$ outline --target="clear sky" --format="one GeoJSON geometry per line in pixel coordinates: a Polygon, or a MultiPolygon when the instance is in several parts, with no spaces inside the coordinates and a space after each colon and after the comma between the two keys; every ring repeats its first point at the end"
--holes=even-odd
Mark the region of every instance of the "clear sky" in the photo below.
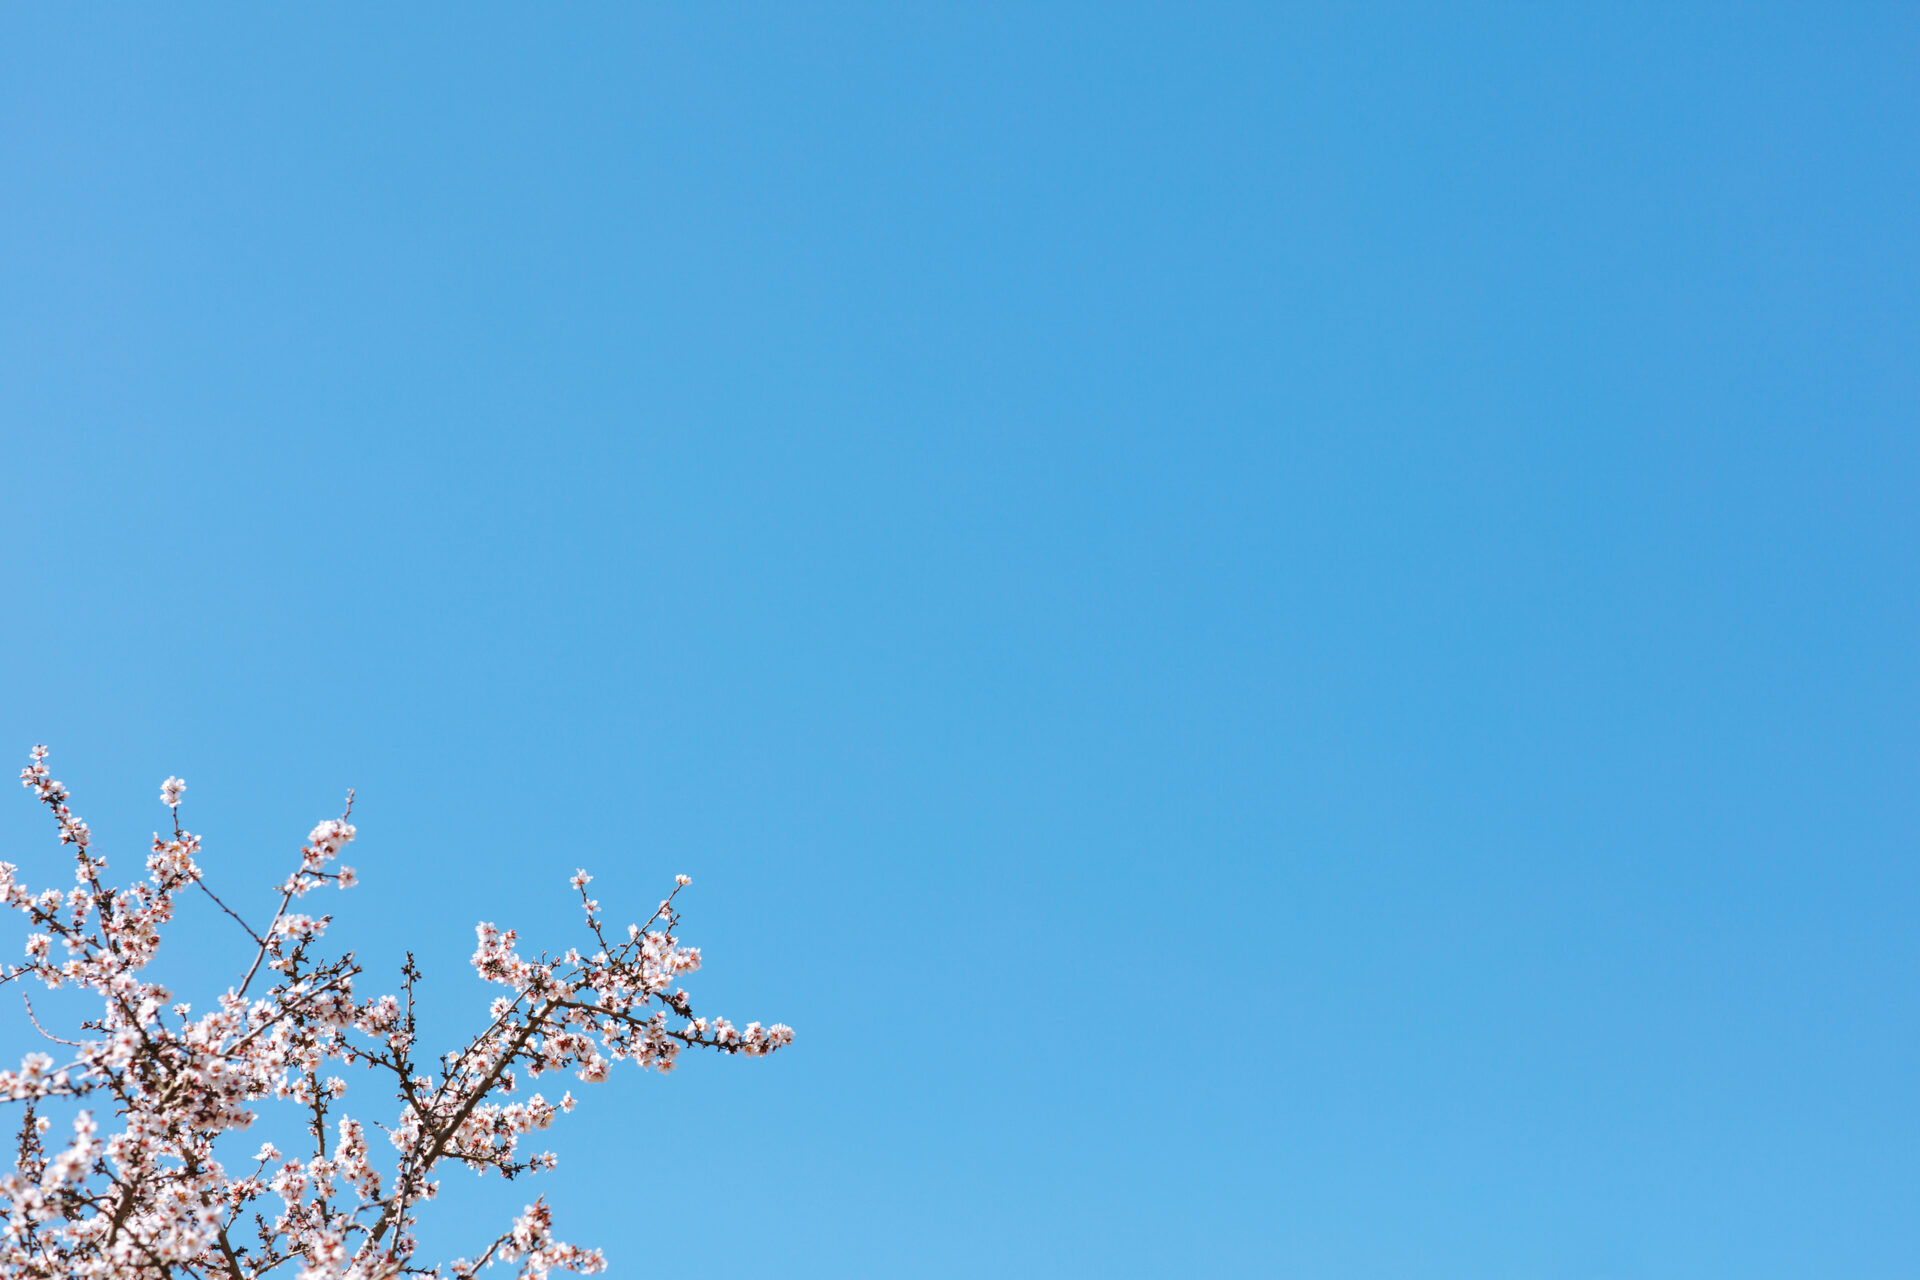
{"type": "MultiPolygon", "coordinates": [[[[1494,6],[684,5],[6,7],[0,19],[0,503],[6,541],[0,749],[42,742],[121,869],[137,867],[167,773],[182,774],[210,869],[256,907],[308,828],[357,786],[362,878],[336,929],[379,974],[414,947],[450,1035],[489,997],[465,966],[478,918],[562,947],[576,938],[566,876],[587,865],[611,911],[646,913],[674,872],[692,874],[687,933],[709,960],[693,991],[718,1012],[794,1024],[797,1046],[769,1063],[692,1059],[672,1079],[623,1074],[555,1133],[560,1226],[611,1251],[615,1276],[761,1268],[808,1276],[1848,1277],[1920,1275],[1919,817],[1920,18],[1911,6],[1494,6]]],[[[0,806],[2,854],[58,882],[49,829],[24,792],[0,806]]],[[[228,981],[218,918],[180,926],[185,985],[228,981]]],[[[539,1183],[478,1193],[457,1215],[524,1200],[539,1183]]]]}

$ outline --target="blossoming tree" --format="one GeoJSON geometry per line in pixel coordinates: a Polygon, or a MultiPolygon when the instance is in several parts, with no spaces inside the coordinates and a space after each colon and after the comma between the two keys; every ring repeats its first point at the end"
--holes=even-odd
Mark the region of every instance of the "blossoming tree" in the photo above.
{"type": "Polygon", "coordinates": [[[695,1016],[678,978],[700,967],[699,949],[680,945],[675,901],[686,875],[646,922],[609,937],[583,870],[573,877],[592,941],[556,956],[521,957],[514,932],[482,922],[472,963],[483,979],[502,988],[485,1027],[467,1043],[430,1060],[417,1059],[414,957],[407,955],[400,995],[357,996],[355,960],[322,952],[327,919],[289,910],[315,888],[352,886],[354,872],[335,861],[355,835],[350,810],[313,828],[268,923],[257,930],[206,885],[197,861],[201,841],[178,822],[184,782],[167,778],[160,797],[173,815],[171,834],[154,836],[145,881],[110,889],[106,865],[37,746],[21,780],[49,808],[76,863],[76,887],[30,891],[12,864],[0,862],[0,899],[31,921],[25,963],[0,967],[0,985],[22,979],[89,992],[99,1011],[64,1038],[41,1026],[28,999],[23,1012],[50,1047],[0,1073],[0,1098],[21,1106],[15,1169],[0,1180],[6,1224],[0,1259],[6,1277],[86,1277],[98,1280],[253,1280],[276,1273],[312,1280],[378,1280],[403,1274],[464,1277],[493,1262],[515,1264],[522,1276],[603,1269],[602,1254],[556,1240],[545,1201],[536,1201],[470,1257],[439,1266],[419,1255],[417,1220],[449,1164],[513,1177],[554,1167],[551,1153],[522,1151],[521,1138],[575,1107],[574,1095],[522,1094],[522,1080],[572,1070],[582,1081],[601,1082],[619,1059],[667,1072],[687,1046],[758,1057],[791,1043],[792,1030],[695,1016]],[[144,977],[180,893],[202,892],[245,932],[244,974],[200,1016],[144,977]],[[396,1110],[381,1128],[397,1155],[377,1169],[364,1123],[339,1111],[347,1086],[329,1064],[368,1069],[391,1088],[396,1110]],[[269,1098],[303,1114],[310,1151],[286,1155],[269,1142],[247,1153],[234,1145],[269,1098]],[[50,1138],[49,1109],[75,1110],[70,1137],[50,1138]]]}

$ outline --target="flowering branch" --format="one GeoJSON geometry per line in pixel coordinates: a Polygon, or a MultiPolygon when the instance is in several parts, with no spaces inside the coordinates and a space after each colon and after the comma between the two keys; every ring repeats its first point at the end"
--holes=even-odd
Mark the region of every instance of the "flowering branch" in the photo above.
{"type": "Polygon", "coordinates": [[[792,1043],[790,1028],[696,1016],[679,979],[700,967],[700,951],[678,942],[680,878],[649,919],[611,942],[584,870],[574,875],[593,947],[522,958],[515,932],[480,923],[472,963],[481,978],[503,988],[482,1031],[424,1073],[415,1062],[417,965],[411,952],[401,970],[403,997],[355,998],[355,957],[319,953],[329,920],[289,909],[315,887],[351,888],[355,873],[335,861],[355,836],[351,806],[312,829],[267,928],[257,931],[202,880],[199,839],[178,823],[185,783],[170,776],[160,792],[173,817],[171,836],[154,836],[145,881],[109,890],[88,829],[36,747],[21,780],[49,809],[77,864],[75,889],[28,891],[13,864],[0,862],[0,903],[24,914],[31,927],[24,964],[0,965],[0,984],[31,977],[51,990],[70,984],[101,997],[101,1009],[72,1040],[46,1031],[27,1002],[28,1021],[50,1041],[74,1050],[65,1066],[43,1051],[26,1055],[17,1071],[0,1069],[0,1101],[22,1105],[14,1172],[0,1177],[3,1275],[109,1280],[257,1280],[295,1266],[301,1280],[387,1280],[405,1274],[461,1280],[499,1261],[536,1280],[554,1270],[601,1271],[603,1255],[556,1239],[545,1200],[536,1200],[473,1259],[430,1265],[418,1257],[417,1218],[448,1162],[513,1178],[554,1168],[551,1152],[522,1153],[520,1139],[576,1106],[574,1096],[521,1095],[521,1078],[572,1070],[581,1081],[602,1082],[621,1059],[667,1073],[688,1046],[757,1057],[792,1043]],[[179,892],[197,885],[254,943],[247,974],[202,1016],[140,973],[155,957],[179,892]],[[399,1113],[383,1130],[396,1155],[388,1173],[377,1168],[361,1121],[328,1113],[348,1092],[344,1078],[321,1074],[328,1063],[362,1067],[389,1082],[399,1113]],[[289,1158],[268,1142],[242,1162],[226,1149],[268,1098],[305,1110],[312,1155],[289,1158]],[[103,1138],[92,1110],[77,1113],[70,1142],[49,1154],[50,1120],[37,1110],[46,1098],[93,1100],[112,1114],[117,1129],[103,1138]],[[250,1001],[246,994],[265,969],[269,985],[250,1001]]]}

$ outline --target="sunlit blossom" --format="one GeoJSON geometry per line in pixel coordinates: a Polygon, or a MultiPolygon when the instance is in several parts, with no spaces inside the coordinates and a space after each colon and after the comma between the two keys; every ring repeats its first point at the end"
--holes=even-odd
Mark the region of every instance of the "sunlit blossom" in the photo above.
{"type": "MultiPolygon", "coordinates": [[[[86,823],[70,812],[68,789],[48,773],[46,748],[37,746],[21,779],[53,813],[61,843],[74,849],[75,888],[30,892],[13,864],[0,862],[0,902],[28,919],[24,964],[0,965],[0,982],[31,977],[49,988],[80,986],[102,1001],[78,1034],[48,1033],[61,1056],[35,1050],[0,1075],[0,1099],[23,1105],[14,1172],[0,1177],[0,1275],[111,1280],[258,1280],[275,1273],[306,1280],[393,1280],[401,1274],[461,1278],[498,1261],[535,1280],[557,1270],[602,1271],[605,1257],[555,1238],[550,1206],[537,1199],[472,1257],[437,1266],[417,1255],[419,1211],[438,1196],[441,1175],[451,1164],[511,1178],[553,1169],[553,1153],[522,1151],[520,1141],[576,1107],[575,1095],[520,1094],[520,1081],[566,1070],[585,1083],[605,1080],[622,1060],[666,1073],[688,1046],[759,1057],[793,1042],[789,1027],[695,1016],[680,979],[700,969],[699,949],[680,944],[675,897],[691,882],[685,875],[649,919],[609,938],[583,869],[573,876],[593,948],[522,956],[516,931],[480,923],[471,962],[480,977],[502,989],[488,1008],[489,1024],[463,1046],[419,1064],[415,1000],[420,971],[408,956],[400,995],[357,996],[354,958],[318,952],[330,918],[291,910],[293,900],[330,881],[344,890],[356,882],[352,868],[327,869],[357,834],[348,811],[313,827],[265,928],[256,929],[215,896],[243,933],[242,976],[195,1018],[193,1005],[145,978],[182,892],[203,890],[200,837],[181,830],[154,836],[143,881],[110,889],[86,823]],[[269,1099],[304,1111],[314,1143],[311,1157],[286,1156],[271,1141],[227,1168],[218,1141],[252,1125],[269,1099]],[[381,1122],[392,1157],[377,1168],[362,1120],[334,1110],[361,1094],[328,1063],[372,1074],[366,1103],[397,1106],[381,1122]],[[93,1100],[73,1117],[71,1138],[50,1143],[51,1122],[34,1107],[46,1100],[93,1100]]],[[[160,795],[176,814],[186,784],[170,775],[160,795]]]]}

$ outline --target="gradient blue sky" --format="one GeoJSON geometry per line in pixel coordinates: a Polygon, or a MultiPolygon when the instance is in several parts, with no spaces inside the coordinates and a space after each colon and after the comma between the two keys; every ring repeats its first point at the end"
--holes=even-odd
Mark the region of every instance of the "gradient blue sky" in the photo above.
{"type": "MultiPolygon", "coordinates": [[[[565,876],[586,864],[616,914],[685,870],[707,1005],[799,1028],[789,1056],[621,1078],[557,1133],[560,1220],[634,1278],[660,1267],[809,1276],[1906,1277],[1920,1274],[1919,868],[1920,624],[1920,19],[1910,6],[820,6],[10,6],[0,14],[0,507],[7,547],[0,747],[42,741],[123,868],[161,818],[156,783],[179,772],[215,873],[256,903],[308,827],[358,787],[363,879],[338,929],[378,973],[416,948],[449,1035],[487,998],[464,964],[481,917],[563,947],[576,936],[565,876]]],[[[25,793],[0,807],[4,855],[65,879],[25,793]]],[[[225,980],[218,919],[182,924],[183,982],[225,980]]],[[[460,1217],[526,1198],[519,1185],[462,1201],[460,1217]]]]}

